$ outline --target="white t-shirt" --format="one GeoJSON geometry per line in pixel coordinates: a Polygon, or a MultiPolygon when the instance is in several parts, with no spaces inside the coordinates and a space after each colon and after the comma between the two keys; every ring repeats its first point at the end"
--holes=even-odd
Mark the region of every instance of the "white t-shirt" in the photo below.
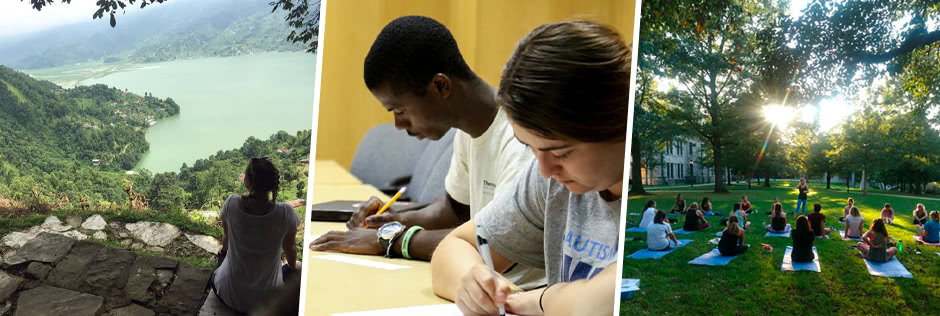
{"type": "Polygon", "coordinates": [[[215,271],[214,283],[218,294],[227,305],[242,312],[248,312],[258,304],[261,299],[283,284],[281,261],[282,242],[287,234],[296,233],[299,220],[293,209],[287,203],[278,203],[266,215],[255,215],[247,213],[241,205],[242,196],[232,195],[225,201],[220,215],[226,223],[228,236],[227,254],[221,265],[215,271]]]}
{"type": "Polygon", "coordinates": [[[654,208],[650,207],[645,210],[642,216],[642,218],[638,227],[646,229],[648,225],[652,223],[654,219],[656,211],[654,208]]]}
{"type": "MultiPolygon", "coordinates": [[[[452,161],[445,180],[445,190],[456,201],[470,206],[471,218],[475,217],[494,197],[497,190],[515,190],[515,181],[528,167],[534,158],[529,149],[516,139],[511,126],[504,111],[500,108],[492,123],[483,134],[475,138],[460,130],[454,135],[452,161]]],[[[524,289],[533,289],[545,284],[545,270],[523,266],[516,266],[503,275],[508,279],[524,289]]]]}
{"type": "Polygon", "coordinates": [[[485,132],[478,137],[474,138],[459,129],[454,137],[452,161],[445,180],[445,189],[455,201],[470,206],[471,217],[475,216],[481,209],[493,199],[496,190],[511,185],[517,176],[527,167],[534,158],[530,151],[521,143],[517,141],[504,111],[500,108],[492,123],[485,132]]]}
{"type": "Polygon", "coordinates": [[[850,236],[860,236],[863,232],[858,228],[860,223],[862,223],[865,219],[861,216],[854,216],[850,215],[846,217],[846,221],[848,228],[846,233],[850,236]]]}
{"type": "Polygon", "coordinates": [[[647,228],[647,232],[648,248],[652,250],[658,250],[663,249],[669,246],[670,239],[668,239],[667,235],[672,232],[671,226],[664,224],[659,224],[651,223],[647,228]]]}

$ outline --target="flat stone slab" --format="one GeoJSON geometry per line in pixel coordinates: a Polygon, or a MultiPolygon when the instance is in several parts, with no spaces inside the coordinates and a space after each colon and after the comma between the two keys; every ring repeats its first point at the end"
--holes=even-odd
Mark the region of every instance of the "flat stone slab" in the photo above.
{"type": "Polygon", "coordinates": [[[47,277],[47,281],[54,285],[73,290],[78,290],[82,282],[82,277],[90,264],[104,246],[91,242],[81,241],[76,244],[65,258],[54,267],[47,277]]]}
{"type": "Polygon", "coordinates": [[[73,215],[71,216],[67,216],[66,219],[66,224],[72,228],[78,228],[82,225],[82,220],[81,216],[73,215]]]}
{"type": "Polygon", "coordinates": [[[153,311],[136,304],[132,304],[119,308],[113,309],[107,313],[103,314],[105,316],[152,316],[156,314],[153,311]]]}
{"type": "Polygon", "coordinates": [[[27,262],[29,261],[22,257],[14,250],[15,251],[9,251],[3,255],[3,264],[13,266],[11,265],[16,265],[27,262]]]}
{"type": "Polygon", "coordinates": [[[72,230],[64,233],[63,235],[68,237],[79,241],[88,239],[87,235],[76,230],[72,230]]]}
{"type": "Polygon", "coordinates": [[[43,232],[30,240],[17,250],[17,255],[29,261],[38,261],[50,263],[54,263],[60,260],[69,252],[76,241],[70,238],[56,234],[43,232]]]}
{"type": "Polygon", "coordinates": [[[221,243],[215,238],[211,236],[199,235],[185,234],[186,238],[192,243],[197,246],[205,250],[211,254],[217,254],[221,249],[221,243]]]}
{"type": "Polygon", "coordinates": [[[0,302],[6,301],[19,287],[25,280],[22,278],[16,276],[10,275],[0,270],[0,302]]]}
{"type": "Polygon", "coordinates": [[[159,301],[157,305],[167,308],[171,314],[180,315],[191,315],[198,311],[206,296],[206,287],[211,272],[207,270],[203,270],[184,262],[180,262],[176,272],[176,278],[170,286],[165,296],[159,301]]]}
{"type": "Polygon", "coordinates": [[[144,255],[136,256],[134,264],[131,267],[124,291],[129,298],[135,301],[147,304],[158,299],[151,289],[162,292],[172,279],[173,273],[179,263],[171,259],[144,255]],[[169,271],[169,278],[165,277],[166,271],[169,271]]]}
{"type": "Polygon", "coordinates": [[[125,225],[126,229],[137,239],[142,241],[150,246],[154,246],[165,247],[180,235],[180,229],[173,225],[165,223],[148,222],[144,222],[130,223],[125,225]]]}
{"type": "Polygon", "coordinates": [[[97,314],[101,309],[103,302],[103,298],[97,296],[49,286],[43,286],[20,293],[15,314],[15,316],[57,316],[61,315],[74,316],[92,316],[97,314]]]}
{"type": "Polygon", "coordinates": [[[45,220],[40,226],[41,229],[49,231],[64,232],[70,230],[72,227],[63,224],[59,218],[55,216],[48,216],[45,220]]]}
{"type": "Polygon", "coordinates": [[[49,265],[38,262],[32,262],[28,265],[26,273],[31,276],[37,279],[41,280],[45,278],[52,269],[49,265]]]}
{"type": "Polygon", "coordinates": [[[4,236],[0,242],[5,246],[17,249],[33,238],[34,238],[38,235],[36,233],[22,232],[12,232],[4,236]]]}
{"type": "Polygon", "coordinates": [[[78,290],[85,292],[96,294],[103,297],[108,307],[118,307],[126,305],[130,303],[130,299],[126,296],[123,290],[128,278],[128,272],[135,259],[136,255],[132,252],[122,249],[105,247],[100,250],[97,255],[89,264],[83,276],[84,281],[78,290]]]}
{"type": "Polygon", "coordinates": [[[105,232],[101,231],[97,231],[91,236],[94,238],[100,240],[105,240],[107,239],[107,235],[105,232]]]}
{"type": "Polygon", "coordinates": [[[107,223],[101,215],[96,214],[89,217],[81,224],[81,228],[89,230],[103,230],[107,225],[107,223]]]}

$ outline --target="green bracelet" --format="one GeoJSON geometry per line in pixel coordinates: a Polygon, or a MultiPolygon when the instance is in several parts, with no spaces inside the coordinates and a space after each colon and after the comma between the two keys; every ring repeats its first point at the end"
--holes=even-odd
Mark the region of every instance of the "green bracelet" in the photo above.
{"type": "Polygon", "coordinates": [[[411,259],[408,250],[411,237],[412,239],[413,234],[420,230],[424,229],[423,227],[415,225],[408,229],[403,237],[401,252],[404,258],[411,259]]]}

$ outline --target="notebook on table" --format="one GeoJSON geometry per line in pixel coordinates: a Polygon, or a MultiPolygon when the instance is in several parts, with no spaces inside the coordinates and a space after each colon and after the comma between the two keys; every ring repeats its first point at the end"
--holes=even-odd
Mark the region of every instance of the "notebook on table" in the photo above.
{"type": "MultiPolygon", "coordinates": [[[[365,201],[339,200],[335,200],[311,205],[311,221],[321,221],[344,222],[348,221],[352,215],[360,206],[365,201]]],[[[419,209],[427,205],[426,203],[404,202],[395,202],[390,207],[388,211],[397,212],[404,212],[419,209]]]]}

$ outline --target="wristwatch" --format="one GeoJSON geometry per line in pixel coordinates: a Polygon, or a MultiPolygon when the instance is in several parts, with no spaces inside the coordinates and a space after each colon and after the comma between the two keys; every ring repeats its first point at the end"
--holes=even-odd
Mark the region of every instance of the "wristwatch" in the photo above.
{"type": "Polygon", "coordinates": [[[393,221],[385,224],[380,227],[377,232],[378,242],[381,248],[385,249],[385,257],[391,258],[392,256],[391,247],[395,240],[404,230],[404,225],[397,221],[393,221]]]}

